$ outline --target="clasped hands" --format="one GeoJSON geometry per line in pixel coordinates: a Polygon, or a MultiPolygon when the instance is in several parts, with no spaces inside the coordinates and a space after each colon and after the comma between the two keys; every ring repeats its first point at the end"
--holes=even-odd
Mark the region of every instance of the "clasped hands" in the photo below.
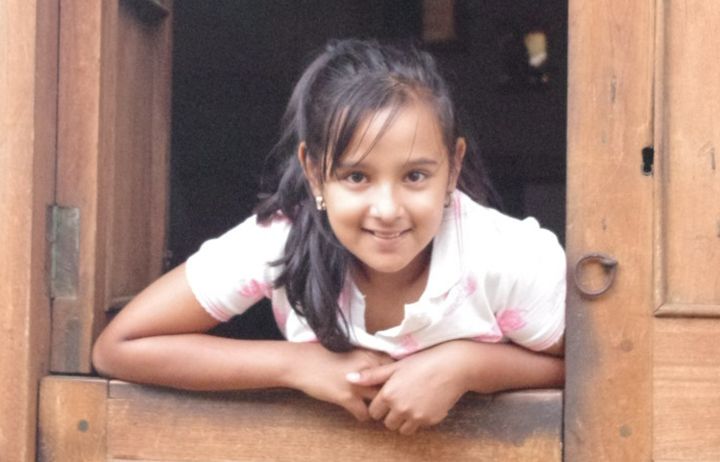
{"type": "Polygon", "coordinates": [[[474,342],[457,340],[440,344],[395,361],[386,354],[367,350],[359,349],[346,353],[333,353],[326,350],[314,358],[323,362],[312,361],[315,367],[315,379],[299,387],[310,396],[340,405],[349,411],[361,422],[371,418],[383,422],[388,429],[407,435],[415,433],[418,429],[434,425],[442,421],[461,396],[470,389],[467,375],[468,361],[472,361],[468,347],[474,342]]]}

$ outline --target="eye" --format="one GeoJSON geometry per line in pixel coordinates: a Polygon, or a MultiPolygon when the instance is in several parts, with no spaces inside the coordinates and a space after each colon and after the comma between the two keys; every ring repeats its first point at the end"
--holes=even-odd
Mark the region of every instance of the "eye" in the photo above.
{"type": "Polygon", "coordinates": [[[412,183],[416,183],[422,181],[426,179],[428,175],[426,173],[419,171],[412,171],[407,174],[407,180],[412,183]]]}
{"type": "Polygon", "coordinates": [[[365,174],[355,171],[357,172],[352,172],[345,176],[346,181],[347,181],[354,184],[358,184],[362,183],[367,180],[365,174]]]}

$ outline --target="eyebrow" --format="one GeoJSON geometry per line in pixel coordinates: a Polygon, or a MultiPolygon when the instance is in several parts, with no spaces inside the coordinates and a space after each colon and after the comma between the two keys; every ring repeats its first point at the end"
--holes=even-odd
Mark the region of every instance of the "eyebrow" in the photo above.
{"type": "MultiPolygon", "coordinates": [[[[409,166],[434,166],[440,164],[437,160],[430,158],[421,158],[409,160],[403,164],[409,166]]],[[[335,168],[338,169],[343,169],[360,168],[364,166],[363,159],[358,162],[345,162],[337,161],[335,168]]]]}

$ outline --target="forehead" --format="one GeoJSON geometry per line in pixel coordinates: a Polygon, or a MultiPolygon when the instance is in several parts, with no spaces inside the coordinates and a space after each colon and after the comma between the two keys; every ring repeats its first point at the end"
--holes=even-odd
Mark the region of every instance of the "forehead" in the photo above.
{"type": "Polygon", "coordinates": [[[362,120],[352,138],[347,150],[341,155],[340,159],[343,164],[357,163],[376,152],[380,153],[384,156],[401,156],[408,161],[417,155],[439,157],[447,157],[446,149],[443,143],[442,131],[437,117],[427,103],[419,101],[413,101],[398,108],[385,108],[369,115],[362,120]]]}

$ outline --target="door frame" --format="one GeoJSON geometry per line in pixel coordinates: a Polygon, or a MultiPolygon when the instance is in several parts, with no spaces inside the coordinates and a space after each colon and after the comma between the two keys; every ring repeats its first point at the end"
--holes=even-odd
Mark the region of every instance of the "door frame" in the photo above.
{"type": "Polygon", "coordinates": [[[0,455],[6,460],[35,461],[38,384],[40,379],[47,374],[50,344],[50,309],[45,268],[48,264],[46,231],[47,227],[47,208],[54,200],[57,91],[58,31],[59,0],[28,1],[24,0],[4,0],[0,13],[0,141],[0,269],[0,388],[6,398],[0,400],[0,455]]]}
{"type": "MultiPolygon", "coordinates": [[[[612,460],[651,460],[651,372],[636,366],[638,359],[649,364],[651,307],[649,288],[653,250],[643,241],[635,255],[628,255],[627,237],[640,240],[645,228],[652,225],[652,179],[632,176],[636,184],[625,197],[611,197],[602,208],[586,206],[593,198],[587,194],[587,180],[602,171],[613,172],[619,168],[638,169],[641,148],[652,145],[652,83],[655,0],[627,3],[613,0],[600,6],[581,0],[569,0],[568,153],[591,153],[593,161],[585,162],[581,156],[568,156],[568,257],[571,264],[587,251],[602,250],[620,257],[622,270],[638,272],[616,287],[608,298],[588,302],[569,287],[567,379],[565,417],[565,460],[590,460],[609,455],[612,460]],[[608,223],[626,218],[621,238],[606,240],[608,223]],[[596,396],[632,401],[633,406],[603,406],[596,396]],[[597,379],[628,373],[634,382],[617,381],[611,387],[597,379]],[[596,334],[602,329],[625,329],[626,336],[619,340],[596,334]],[[621,321],[608,316],[617,309],[631,310],[621,321]],[[630,208],[634,214],[618,214],[617,210],[630,208]],[[611,46],[621,42],[624,53],[611,46]]],[[[58,0],[6,0],[0,15],[0,67],[0,120],[3,128],[0,158],[0,262],[0,321],[4,331],[0,338],[0,386],[12,400],[0,403],[0,454],[17,461],[35,461],[38,382],[47,373],[50,344],[50,303],[47,292],[46,269],[49,265],[46,208],[54,202],[57,122],[58,0]]]]}

